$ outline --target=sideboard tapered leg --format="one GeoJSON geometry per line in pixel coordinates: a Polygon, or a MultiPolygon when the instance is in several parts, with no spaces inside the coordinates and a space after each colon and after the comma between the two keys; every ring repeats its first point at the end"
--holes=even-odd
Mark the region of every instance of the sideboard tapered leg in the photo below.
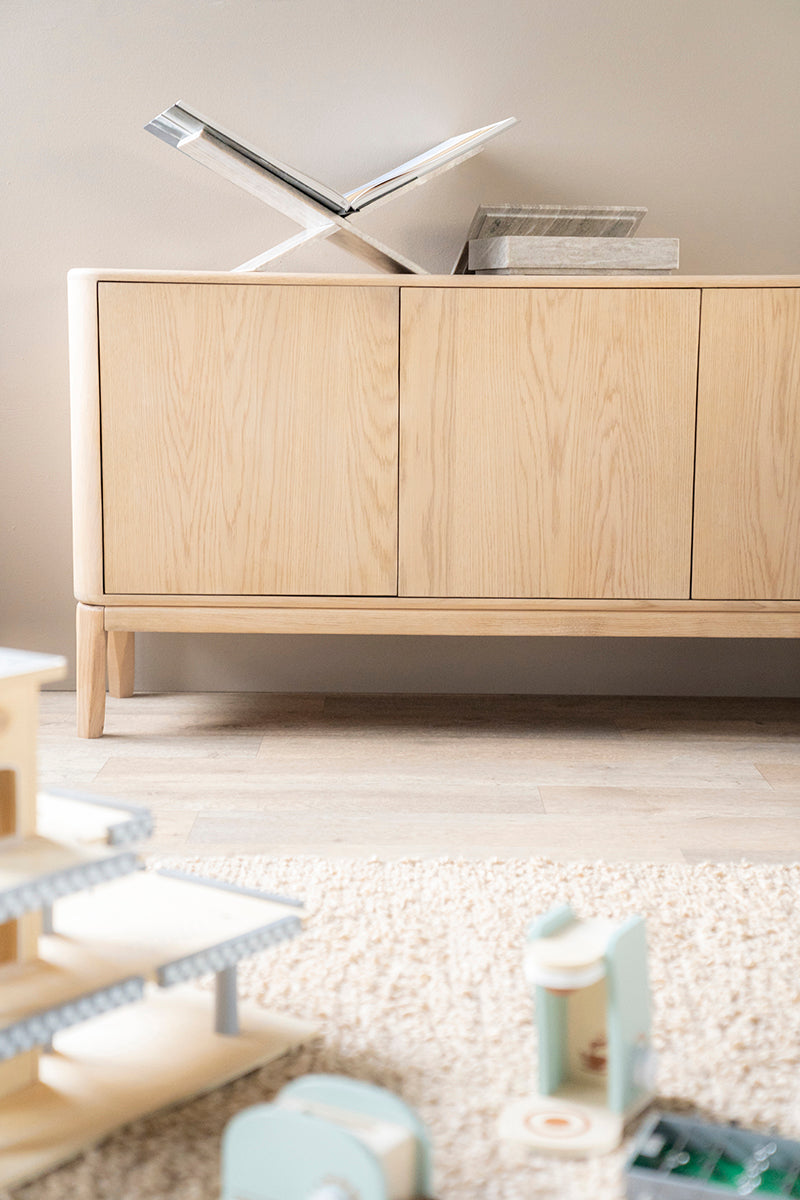
{"type": "Polygon", "coordinates": [[[131,632],[111,631],[107,631],[107,655],[108,691],[111,696],[119,698],[128,698],[134,695],[135,634],[131,632]]]}
{"type": "Polygon", "coordinates": [[[77,732],[79,737],[92,738],[100,737],[103,732],[105,709],[106,640],[104,625],[104,608],[78,603],[76,617],[77,649],[77,732]]]}

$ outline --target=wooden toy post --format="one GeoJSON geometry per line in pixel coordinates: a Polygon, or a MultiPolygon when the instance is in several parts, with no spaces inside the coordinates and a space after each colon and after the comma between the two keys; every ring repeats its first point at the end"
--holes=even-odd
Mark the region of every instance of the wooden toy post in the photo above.
{"type": "Polygon", "coordinates": [[[513,1102],[501,1116],[500,1135],[540,1150],[574,1157],[610,1151],[620,1143],[626,1122],[649,1103],[653,1059],[650,1047],[650,1014],[644,920],[635,916],[619,924],[602,918],[578,919],[568,906],[561,906],[531,923],[524,960],[525,976],[535,995],[539,1067],[539,1094],[513,1102]]]}
{"type": "MultiPolygon", "coordinates": [[[[39,692],[42,683],[62,679],[66,672],[66,661],[59,657],[0,649],[0,853],[19,859],[19,850],[33,838],[36,828],[36,740],[39,692]]],[[[21,964],[35,957],[41,922],[40,913],[25,911],[22,905],[4,906],[0,897],[0,965],[21,964]]],[[[9,1060],[0,1060],[0,1099],[34,1081],[38,1074],[39,1048],[32,1047],[9,1060]]]]}
{"type": "Polygon", "coordinates": [[[13,1187],[70,1158],[129,1120],[211,1089],[265,1063],[313,1034],[310,1024],[236,1001],[236,967],[240,960],[301,932],[300,902],[189,875],[144,872],[134,846],[153,830],[147,809],[58,789],[36,797],[36,743],[38,695],[41,683],[63,677],[66,664],[61,658],[0,649],[0,1131],[0,1188],[13,1187]],[[209,972],[217,977],[216,1004],[186,983],[209,972]]]}

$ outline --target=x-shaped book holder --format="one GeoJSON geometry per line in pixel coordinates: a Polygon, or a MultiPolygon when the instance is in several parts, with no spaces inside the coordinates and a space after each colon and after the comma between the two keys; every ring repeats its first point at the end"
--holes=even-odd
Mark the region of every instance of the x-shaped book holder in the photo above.
{"type": "Polygon", "coordinates": [[[296,248],[314,240],[328,239],[385,272],[427,274],[426,269],[377,241],[351,224],[350,218],[367,206],[374,206],[432,178],[479,152],[487,141],[515,123],[513,117],[445,141],[399,167],[343,195],[242,142],[180,102],[156,116],[145,128],[152,134],[206,166],[299,224],[302,231],[235,268],[238,273],[266,269],[296,248]]]}

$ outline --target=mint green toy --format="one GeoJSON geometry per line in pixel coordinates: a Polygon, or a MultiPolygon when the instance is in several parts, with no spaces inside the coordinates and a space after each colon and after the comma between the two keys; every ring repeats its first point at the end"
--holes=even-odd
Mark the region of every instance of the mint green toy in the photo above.
{"type": "Polygon", "coordinates": [[[308,1075],[285,1086],[273,1103],[253,1106],[236,1115],[227,1125],[222,1144],[222,1200],[422,1200],[432,1194],[432,1166],[430,1141],[424,1125],[413,1109],[386,1089],[340,1076],[308,1075]]]}
{"type": "Polygon", "coordinates": [[[516,1100],[501,1114],[499,1135],[545,1152],[574,1157],[608,1152],[620,1144],[625,1124],[651,1101],[655,1061],[650,1046],[650,1011],[644,919],[634,916],[620,923],[601,918],[578,918],[566,904],[534,920],[528,928],[524,965],[525,976],[534,993],[538,1036],[539,1094],[516,1100]]]}

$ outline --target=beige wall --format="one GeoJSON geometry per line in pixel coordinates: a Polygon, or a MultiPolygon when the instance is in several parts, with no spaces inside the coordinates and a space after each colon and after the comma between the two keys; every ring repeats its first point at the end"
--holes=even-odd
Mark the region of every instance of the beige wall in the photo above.
{"type": "MultiPolygon", "coordinates": [[[[641,234],[681,237],[682,271],[717,273],[800,273],[800,4],[789,0],[336,0],[1,0],[0,65],[4,96],[0,153],[2,264],[0,318],[0,643],[73,654],[71,583],[65,276],[70,266],[229,268],[295,231],[288,222],[141,131],[148,118],[180,97],[299,168],[344,189],[453,133],[512,114],[521,122],[473,161],[362,219],[364,228],[434,270],[449,271],[477,202],[641,203],[650,209],[641,234]]],[[[800,646],[788,643],[528,641],[200,638],[142,638],[137,686],[146,689],[474,690],[798,694],[800,646]]],[[[322,248],[296,256],[294,269],[355,269],[349,259],[322,248]]]]}

